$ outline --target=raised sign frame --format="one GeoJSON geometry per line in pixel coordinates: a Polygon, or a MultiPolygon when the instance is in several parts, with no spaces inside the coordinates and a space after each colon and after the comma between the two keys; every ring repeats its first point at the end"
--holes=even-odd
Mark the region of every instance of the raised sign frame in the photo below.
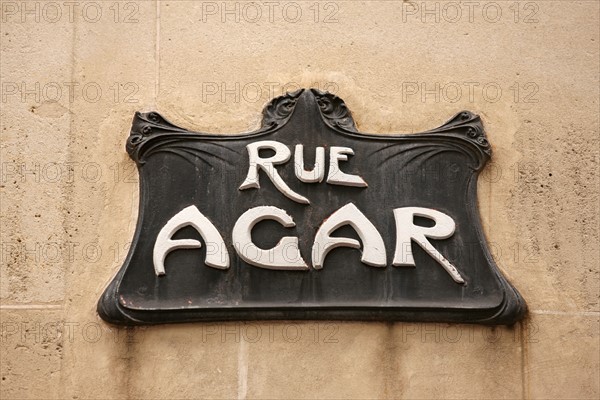
{"type": "Polygon", "coordinates": [[[418,134],[378,135],[359,132],[345,103],[337,96],[314,89],[303,89],[274,99],[264,108],[262,126],[255,132],[231,135],[215,135],[188,131],[172,124],[156,112],[136,113],[125,149],[138,166],[140,178],[140,208],[135,235],[125,262],[98,302],[99,315],[110,323],[128,325],[204,321],[277,319],[430,321],[493,324],[513,324],[524,316],[527,307],[519,292],[502,276],[487,247],[477,210],[477,177],[492,154],[480,117],[467,111],[460,112],[440,127],[418,134]],[[265,260],[246,254],[249,247],[256,251],[275,248],[283,236],[294,242],[302,260],[280,261],[273,250],[265,260]],[[251,146],[260,160],[271,157],[262,153],[271,146],[276,173],[253,163],[251,146]],[[428,227],[433,233],[420,242],[409,231],[424,232],[428,227]],[[317,245],[330,246],[318,263],[317,245]],[[328,171],[312,176],[309,171],[319,165],[328,171]],[[305,160],[298,170],[298,144],[305,160]],[[318,147],[328,156],[320,164],[318,147]],[[332,225],[334,220],[341,221],[340,229],[332,225]],[[296,177],[305,173],[305,182],[296,177]],[[446,221],[448,232],[441,232],[446,221]]]}

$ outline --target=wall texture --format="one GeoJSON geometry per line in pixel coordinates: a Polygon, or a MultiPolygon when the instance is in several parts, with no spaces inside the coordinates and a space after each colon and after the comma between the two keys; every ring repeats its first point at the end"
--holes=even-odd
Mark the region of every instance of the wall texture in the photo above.
{"type": "Polygon", "coordinates": [[[2,174],[1,179],[1,398],[549,398],[599,398],[599,221],[599,3],[595,1],[470,2],[354,1],[304,2],[100,1],[0,1],[2,174]],[[512,327],[486,327],[448,324],[291,322],[198,324],[127,329],[107,326],[94,311],[101,291],[122,264],[135,227],[138,195],[137,171],[123,149],[134,111],[157,110],[178,125],[205,132],[241,132],[257,127],[263,105],[272,97],[300,87],[316,87],[332,91],[344,98],[362,131],[383,133],[421,131],[438,125],[464,108],[481,114],[495,155],[478,183],[479,205],[485,232],[499,266],[528,302],[530,312],[526,320],[512,327]]]}

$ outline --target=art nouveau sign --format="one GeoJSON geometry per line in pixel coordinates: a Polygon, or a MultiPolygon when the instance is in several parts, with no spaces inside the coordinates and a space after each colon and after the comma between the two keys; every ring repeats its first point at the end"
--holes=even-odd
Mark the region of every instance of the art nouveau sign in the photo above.
{"type": "Polygon", "coordinates": [[[126,261],[99,301],[98,310],[102,318],[114,324],[138,324],[214,320],[284,319],[331,319],[441,321],[511,324],[523,317],[526,307],[523,299],[499,272],[485,244],[477,210],[476,191],[477,175],[491,155],[479,116],[462,111],[441,127],[423,133],[407,135],[375,135],[358,132],[349,111],[339,97],[312,89],[300,91],[274,99],[264,110],[262,128],[249,134],[215,135],[191,132],[173,125],[156,113],[136,113],[126,150],[138,165],[140,177],[140,207],[136,233],[126,261]]]}

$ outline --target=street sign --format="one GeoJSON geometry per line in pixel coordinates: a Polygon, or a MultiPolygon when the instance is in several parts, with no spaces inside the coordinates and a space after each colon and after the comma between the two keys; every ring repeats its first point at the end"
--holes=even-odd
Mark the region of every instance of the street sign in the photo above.
{"type": "Polygon", "coordinates": [[[511,324],[522,318],[526,309],[524,300],[499,271],[485,243],[477,207],[477,177],[492,154],[479,116],[463,110],[439,128],[417,134],[385,135],[359,133],[347,107],[338,96],[308,88],[276,98],[264,108],[262,127],[252,133],[224,135],[191,132],[172,124],[156,112],[136,113],[126,150],[138,166],[140,178],[140,201],[137,229],[126,261],[99,301],[98,312],[107,322],[126,325],[200,321],[276,319],[389,320],[511,324]]]}

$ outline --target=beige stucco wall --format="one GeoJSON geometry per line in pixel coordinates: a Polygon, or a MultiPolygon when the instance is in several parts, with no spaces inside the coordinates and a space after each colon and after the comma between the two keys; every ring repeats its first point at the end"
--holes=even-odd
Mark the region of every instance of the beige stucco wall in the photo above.
{"type": "Polygon", "coordinates": [[[599,5],[597,1],[563,1],[448,3],[441,2],[357,1],[255,3],[263,14],[256,22],[256,9],[239,2],[163,1],[17,2],[1,1],[1,101],[2,168],[1,223],[2,254],[0,313],[2,327],[0,398],[18,398],[599,398],[600,338],[598,209],[599,177],[599,5]],[[134,111],[157,110],[177,124],[200,131],[237,132],[256,128],[263,105],[273,96],[298,86],[330,89],[345,99],[362,131],[385,133],[418,131],[437,126],[462,108],[481,114],[495,153],[478,186],[482,222],[499,266],[528,302],[530,312],[526,320],[511,328],[440,324],[291,322],[198,324],[127,329],[106,326],[94,312],[99,295],[122,263],[136,223],[138,190],[135,166],[123,150],[134,111]],[[226,6],[235,14],[221,14],[226,6]]]}

